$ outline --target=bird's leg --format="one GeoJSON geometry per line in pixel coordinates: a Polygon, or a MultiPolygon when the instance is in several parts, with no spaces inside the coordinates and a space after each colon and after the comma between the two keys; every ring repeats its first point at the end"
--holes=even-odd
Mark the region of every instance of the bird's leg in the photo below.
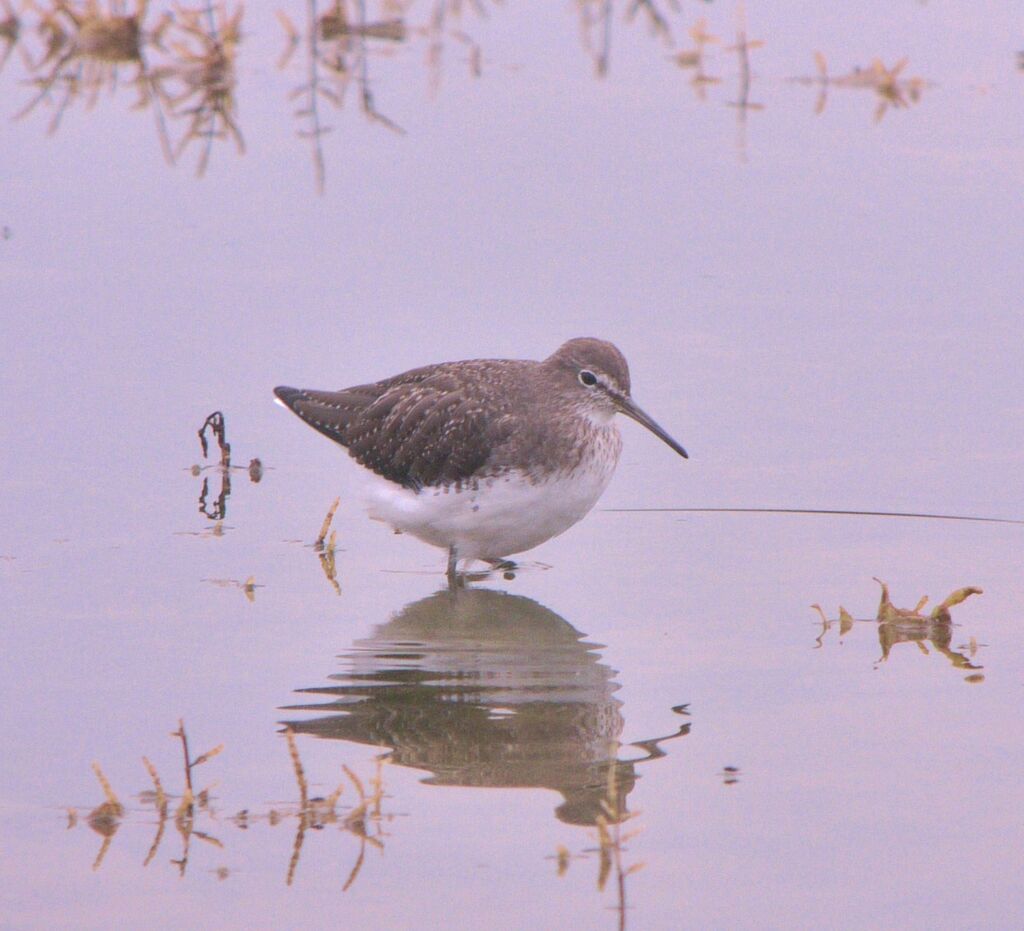
{"type": "Polygon", "coordinates": [[[459,586],[459,579],[457,570],[458,556],[455,546],[449,547],[446,575],[450,591],[456,591],[459,586]]]}

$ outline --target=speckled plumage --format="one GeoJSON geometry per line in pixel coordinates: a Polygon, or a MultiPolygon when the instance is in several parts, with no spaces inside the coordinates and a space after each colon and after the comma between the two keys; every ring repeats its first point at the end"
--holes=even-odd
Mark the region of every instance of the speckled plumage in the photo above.
{"type": "Polygon", "coordinates": [[[631,402],[628,364],[618,349],[609,343],[588,337],[568,341],[546,360],[473,360],[425,366],[378,382],[332,391],[278,387],[275,395],[307,424],[345,447],[354,460],[386,481],[391,489],[389,501],[376,509],[376,516],[462,557],[496,559],[533,546],[571,526],[593,506],[613,473],[622,444],[612,418],[618,410],[645,424],[682,454],[686,453],[631,402]],[[429,499],[459,495],[458,508],[451,501],[428,504],[429,499]],[[531,501],[547,513],[530,516],[531,501]]]}

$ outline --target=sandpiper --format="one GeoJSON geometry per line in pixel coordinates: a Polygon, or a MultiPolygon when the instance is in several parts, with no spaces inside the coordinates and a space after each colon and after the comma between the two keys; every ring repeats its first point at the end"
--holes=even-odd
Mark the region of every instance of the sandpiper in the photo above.
{"type": "Polygon", "coordinates": [[[613,417],[619,412],[642,424],[684,458],[687,452],[631,399],[629,368],[623,355],[612,343],[592,338],[574,338],[543,361],[491,359],[448,362],[418,368],[377,382],[334,391],[276,387],[276,398],[309,425],[346,448],[353,459],[378,477],[370,497],[370,516],[448,551],[448,581],[456,585],[458,561],[477,559],[499,566],[510,555],[526,551],[570,528],[591,510],[611,479],[621,451],[621,439],[613,417]]]}

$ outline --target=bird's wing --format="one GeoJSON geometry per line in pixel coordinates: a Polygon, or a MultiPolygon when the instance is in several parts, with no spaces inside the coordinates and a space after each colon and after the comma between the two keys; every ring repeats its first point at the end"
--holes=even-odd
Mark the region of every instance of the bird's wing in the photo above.
{"type": "Polygon", "coordinates": [[[494,448],[505,441],[511,431],[511,420],[470,396],[465,379],[456,368],[446,370],[436,368],[411,372],[386,381],[333,392],[279,387],[274,393],[295,413],[313,428],[346,447],[356,462],[389,480],[413,489],[465,481],[484,467],[494,448]]]}

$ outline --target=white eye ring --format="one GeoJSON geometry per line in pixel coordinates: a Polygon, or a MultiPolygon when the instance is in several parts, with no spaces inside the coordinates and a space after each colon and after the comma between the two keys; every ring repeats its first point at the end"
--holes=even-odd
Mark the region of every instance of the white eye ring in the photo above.
{"type": "Polygon", "coordinates": [[[591,370],[584,369],[579,372],[578,378],[581,384],[588,387],[593,387],[599,382],[597,377],[591,370]]]}

